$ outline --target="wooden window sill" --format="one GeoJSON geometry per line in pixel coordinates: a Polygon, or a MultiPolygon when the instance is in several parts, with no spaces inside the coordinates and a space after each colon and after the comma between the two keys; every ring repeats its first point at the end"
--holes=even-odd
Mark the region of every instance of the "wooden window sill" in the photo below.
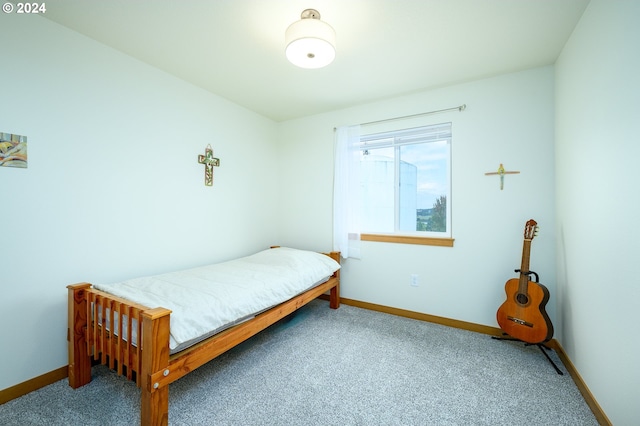
{"type": "Polygon", "coordinates": [[[361,234],[359,238],[363,241],[371,241],[395,243],[426,245],[448,247],[453,247],[454,243],[454,238],[436,238],[430,237],[408,236],[401,235],[379,234],[361,234]]]}

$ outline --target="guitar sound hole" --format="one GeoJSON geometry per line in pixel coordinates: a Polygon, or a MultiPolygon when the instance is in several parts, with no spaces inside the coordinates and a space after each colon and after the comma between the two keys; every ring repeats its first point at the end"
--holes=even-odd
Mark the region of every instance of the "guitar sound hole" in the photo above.
{"type": "Polygon", "coordinates": [[[526,294],[521,293],[516,295],[516,300],[519,304],[524,305],[526,305],[528,302],[528,298],[526,294]]]}

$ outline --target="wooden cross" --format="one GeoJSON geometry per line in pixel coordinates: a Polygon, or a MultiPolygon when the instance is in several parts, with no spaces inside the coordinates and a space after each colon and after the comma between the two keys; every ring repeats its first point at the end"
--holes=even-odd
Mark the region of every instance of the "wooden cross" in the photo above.
{"type": "Polygon", "coordinates": [[[518,174],[521,172],[519,171],[505,171],[505,170],[502,163],[500,163],[500,165],[497,171],[498,172],[488,172],[484,174],[487,175],[499,175],[500,177],[500,190],[503,190],[504,182],[504,175],[507,174],[518,174]]]}
{"type": "Polygon", "coordinates": [[[198,155],[198,162],[205,165],[205,186],[213,186],[213,166],[220,166],[220,160],[213,157],[213,151],[209,143],[205,150],[205,155],[198,155]]]}

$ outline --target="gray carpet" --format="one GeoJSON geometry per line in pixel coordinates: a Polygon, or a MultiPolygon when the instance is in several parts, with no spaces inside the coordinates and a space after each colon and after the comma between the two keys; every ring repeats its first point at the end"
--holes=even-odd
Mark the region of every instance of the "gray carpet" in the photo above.
{"type": "MultiPolygon", "coordinates": [[[[169,415],[171,425],[532,425],[598,425],[596,420],[554,351],[549,354],[566,374],[558,375],[536,347],[526,347],[521,343],[498,341],[484,335],[343,305],[337,310],[330,310],[326,301],[314,301],[295,314],[171,385],[169,415]]],[[[0,425],[130,425],[139,423],[139,392],[135,385],[101,367],[95,367],[93,382],[74,391],[63,380],[0,406],[0,425]]]]}

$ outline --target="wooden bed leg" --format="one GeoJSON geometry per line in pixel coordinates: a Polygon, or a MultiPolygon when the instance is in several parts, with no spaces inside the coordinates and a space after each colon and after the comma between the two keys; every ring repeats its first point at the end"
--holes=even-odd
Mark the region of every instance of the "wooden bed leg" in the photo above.
{"type": "Polygon", "coordinates": [[[338,283],[335,287],[331,288],[330,293],[330,308],[333,309],[338,309],[340,305],[340,300],[339,285],[338,283]]]}
{"type": "MultiPolygon", "coordinates": [[[[340,276],[340,270],[337,270],[334,275],[338,280],[338,284],[334,287],[330,289],[330,309],[338,309],[340,305],[340,287],[339,289],[340,283],[339,284],[340,276]]],[[[340,263],[341,259],[341,254],[337,251],[330,251],[329,256],[337,262],[340,263]]]]}
{"type": "Polygon", "coordinates": [[[88,348],[86,338],[86,329],[88,320],[87,315],[87,303],[85,290],[91,287],[90,283],[81,283],[67,286],[68,290],[68,368],[68,373],[69,385],[74,389],[87,384],[91,381],[91,355],[88,348]]]}
{"type": "Polygon", "coordinates": [[[168,402],[169,392],[168,384],[160,384],[153,378],[159,374],[165,376],[169,374],[169,340],[170,310],[162,308],[154,308],[141,313],[143,332],[143,338],[141,350],[141,367],[139,371],[141,375],[141,426],[148,426],[168,425],[168,402]]]}

